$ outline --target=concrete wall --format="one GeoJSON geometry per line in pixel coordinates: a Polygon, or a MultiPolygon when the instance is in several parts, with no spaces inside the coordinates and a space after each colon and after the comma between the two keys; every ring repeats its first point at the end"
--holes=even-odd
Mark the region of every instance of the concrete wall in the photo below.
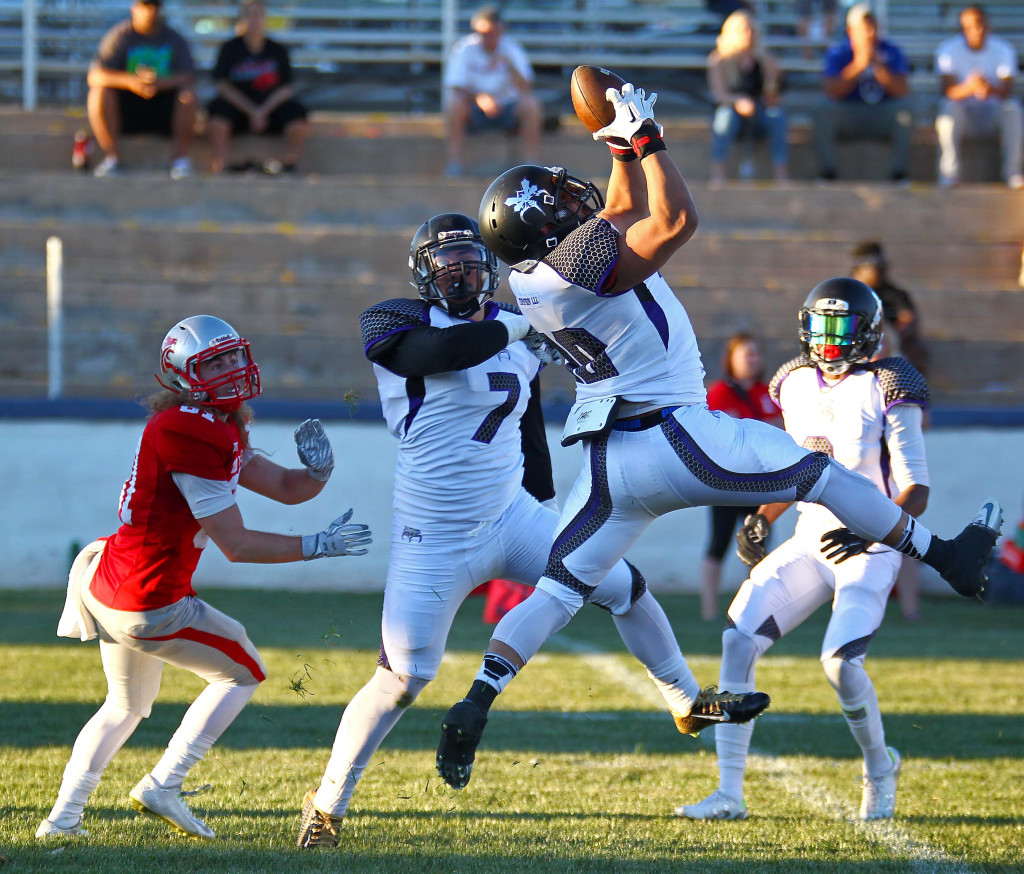
{"type": "MultiPolygon", "coordinates": [[[[0,588],[64,586],[73,543],[82,544],[115,530],[117,502],[142,427],[137,421],[0,421],[0,552],[5,559],[0,570],[0,588]]],[[[333,421],[325,423],[336,452],[337,468],[324,493],[304,506],[284,507],[240,489],[239,504],[250,528],[297,534],[314,533],[350,506],[355,508],[354,519],[371,524],[376,540],[368,556],[283,565],[229,564],[213,545],[201,559],[195,580],[198,587],[214,585],[321,589],[344,591],[381,589],[386,573],[396,441],[388,435],[383,423],[333,421]]],[[[931,505],[923,521],[944,537],[956,534],[984,499],[993,495],[1003,503],[1008,529],[1018,521],[1024,488],[1024,429],[940,429],[927,433],[932,482],[931,505]]],[[[702,508],[674,513],[655,522],[628,554],[655,590],[694,590],[707,531],[707,511],[702,508]]],[[[296,465],[291,423],[259,421],[254,428],[254,444],[282,465],[296,465]]],[[[558,444],[559,427],[548,430],[559,496],[566,494],[581,461],[578,449],[562,449],[558,444]]],[[[725,588],[734,588],[744,579],[743,566],[731,556],[725,572],[725,588]]],[[[791,532],[795,514],[791,511],[776,527],[776,544],[791,532]]],[[[922,581],[926,590],[949,592],[943,583],[928,572],[922,581]]]]}

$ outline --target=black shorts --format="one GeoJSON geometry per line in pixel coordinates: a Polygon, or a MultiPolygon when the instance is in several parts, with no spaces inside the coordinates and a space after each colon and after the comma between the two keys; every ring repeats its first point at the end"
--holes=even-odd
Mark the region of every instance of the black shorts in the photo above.
{"type": "MultiPolygon", "coordinates": [[[[267,127],[264,133],[273,134],[281,134],[286,126],[295,120],[306,120],[307,112],[304,106],[295,98],[290,98],[276,107],[269,115],[267,127]]],[[[231,123],[233,134],[240,134],[249,132],[249,116],[222,97],[216,97],[208,106],[209,117],[222,117],[231,123]]]]}
{"type": "Polygon", "coordinates": [[[172,134],[172,120],[179,92],[175,90],[160,91],[153,98],[145,99],[127,90],[119,89],[118,93],[121,121],[121,132],[125,134],[150,133],[168,136],[172,134]]]}
{"type": "Polygon", "coordinates": [[[738,525],[742,524],[744,518],[748,515],[756,512],[758,507],[718,506],[711,506],[711,533],[710,540],[705,556],[722,561],[730,546],[736,546],[733,537],[738,525]]]}

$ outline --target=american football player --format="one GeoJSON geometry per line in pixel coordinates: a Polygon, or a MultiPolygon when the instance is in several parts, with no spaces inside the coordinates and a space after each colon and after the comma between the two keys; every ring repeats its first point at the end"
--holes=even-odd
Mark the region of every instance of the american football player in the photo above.
{"type": "Polygon", "coordinates": [[[83,809],[112,758],[152,709],[165,663],[190,671],[209,683],[191,705],[157,765],[130,791],[129,801],[138,811],[157,816],[183,835],[213,839],[214,831],[191,813],[182,796],[183,781],[249,701],[265,674],[264,664],[241,624],[197,598],[190,582],[204,547],[211,539],[231,562],[278,563],[366,553],[372,537],[366,525],[350,523],[351,509],[317,534],[290,536],[247,529],[235,500],[237,485],[288,505],[307,501],[320,494],[334,467],[333,449],[319,419],[302,422],[294,436],[302,468],[286,469],[249,448],[250,409],[246,402],[260,394],[260,374],[247,342],[223,319],[200,314],[178,322],[163,339],[157,378],[165,389],[148,398],[150,414],[121,494],[118,531],[85,547],[72,566],[66,608],[58,628],[58,635],[100,640],[100,653],[108,684],[107,699],[77,737],[54,807],[36,831],[36,838],[83,836],[83,809]]]}
{"type": "MultiPolygon", "coordinates": [[[[409,262],[419,299],[390,299],[365,310],[360,320],[367,356],[373,364],[387,426],[399,443],[394,489],[391,552],[384,596],[381,649],[377,671],[345,709],[326,771],[317,790],[310,790],[303,799],[298,845],[307,848],[334,848],[357,783],[383,739],[438,671],[454,614],[478,584],[498,577],[533,585],[544,571],[558,516],[539,395],[538,373],[543,362],[552,362],[552,347],[514,307],[490,300],[498,286],[497,258],[483,245],[476,220],[449,212],[427,220],[412,239],[409,262]]],[[[681,653],[667,619],[639,573],[624,560],[615,561],[593,593],[592,601],[609,611],[626,646],[647,669],[664,696],[677,711],[689,715],[700,690],[681,653]]],[[[694,716],[689,723],[694,731],[712,722],[694,716]]],[[[705,703],[710,710],[723,705],[716,700],[705,703]]]]}
{"type": "Polygon", "coordinates": [[[509,284],[528,321],[560,349],[576,379],[576,402],[566,424],[562,442],[583,440],[584,466],[563,508],[548,565],[533,594],[499,621],[472,689],[444,716],[438,751],[439,774],[453,787],[463,786],[492,702],[542,644],[570,621],[606,573],[657,516],[682,507],[798,501],[822,503],[864,541],[883,543],[932,565],[961,595],[976,596],[985,585],[984,564],[996,541],[1001,516],[997,503],[987,503],[955,541],[938,539],[862,477],[847,470],[824,451],[803,449],[784,431],[751,419],[737,419],[707,410],[700,353],[687,313],[659,271],[696,230],[697,213],[687,185],[667,150],[652,110],[656,96],[628,84],[606,92],[616,112],[613,122],[593,135],[606,141],[613,157],[606,204],[595,185],[569,175],[564,169],[527,165],[504,172],[488,188],[480,205],[482,239],[512,269],[509,284]]]}
{"type": "MultiPolygon", "coordinates": [[[[839,699],[841,710],[863,754],[863,788],[860,816],[864,820],[893,817],[900,766],[899,752],[887,746],[877,696],[864,666],[868,645],[878,630],[903,557],[891,547],[881,544],[838,545],[824,554],[820,546],[842,523],[824,506],[802,502],[794,536],[766,556],[765,537],[771,524],[789,507],[788,503],[765,504],[747,518],[738,535],[740,558],[753,569],[730,606],[723,642],[720,683],[731,688],[753,688],[756,661],[774,642],[800,624],[826,602],[832,601],[832,614],[821,649],[822,666],[839,699]]],[[[874,360],[882,338],[882,303],[868,285],[842,277],[825,281],[813,289],[799,313],[801,356],[780,367],[769,387],[772,397],[783,411],[786,431],[803,447],[822,451],[871,482],[914,518],[925,510],[930,489],[922,426],[922,411],[929,398],[923,376],[902,357],[874,360]]],[[[748,813],[741,789],[753,726],[717,726],[716,731],[720,787],[702,802],[677,808],[678,816],[694,819],[745,819],[748,813]]]]}

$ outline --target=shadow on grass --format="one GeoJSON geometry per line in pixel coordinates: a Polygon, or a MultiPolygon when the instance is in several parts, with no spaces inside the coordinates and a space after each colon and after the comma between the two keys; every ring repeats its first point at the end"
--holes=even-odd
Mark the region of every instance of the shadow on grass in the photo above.
{"type": "MultiPolygon", "coordinates": [[[[480,751],[525,751],[544,753],[623,753],[696,754],[713,746],[713,735],[699,741],[679,734],[666,712],[645,710],[547,711],[506,711],[494,709],[480,751]]],[[[969,758],[1024,757],[1024,730],[1018,715],[928,714],[885,714],[886,740],[911,757],[936,758],[964,756],[963,738],[970,738],[969,758]]],[[[255,705],[247,707],[218,743],[228,749],[330,749],[344,708],[338,705],[255,705]]],[[[755,746],[777,754],[856,758],[860,755],[841,716],[833,713],[808,714],[771,710],[756,721],[755,746]]],[[[69,746],[100,703],[0,702],[0,746],[28,749],[55,746],[69,746]]],[[[384,742],[384,749],[435,751],[444,710],[412,707],[384,742]]],[[[164,747],[187,709],[185,703],[155,704],[151,718],[144,720],[128,743],[133,746],[164,747]]]]}

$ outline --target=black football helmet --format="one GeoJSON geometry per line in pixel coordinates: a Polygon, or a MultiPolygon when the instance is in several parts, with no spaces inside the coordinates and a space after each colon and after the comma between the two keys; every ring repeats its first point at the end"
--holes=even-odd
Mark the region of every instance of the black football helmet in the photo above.
{"type": "Polygon", "coordinates": [[[481,202],[479,222],[484,243],[504,262],[519,272],[528,272],[569,234],[604,207],[603,198],[594,184],[570,176],[564,168],[523,165],[508,170],[492,182],[481,202]]]}
{"type": "Polygon", "coordinates": [[[469,318],[499,289],[498,259],[483,243],[477,222],[462,214],[448,213],[436,215],[419,227],[411,242],[409,262],[414,284],[424,300],[438,305],[451,315],[460,318],[469,318]]]}
{"type": "Polygon", "coordinates": [[[882,304],[875,292],[865,283],[846,277],[835,277],[820,283],[809,294],[799,312],[801,351],[816,364],[820,370],[831,375],[840,375],[856,364],[869,361],[877,352],[882,338],[882,304]]]}

